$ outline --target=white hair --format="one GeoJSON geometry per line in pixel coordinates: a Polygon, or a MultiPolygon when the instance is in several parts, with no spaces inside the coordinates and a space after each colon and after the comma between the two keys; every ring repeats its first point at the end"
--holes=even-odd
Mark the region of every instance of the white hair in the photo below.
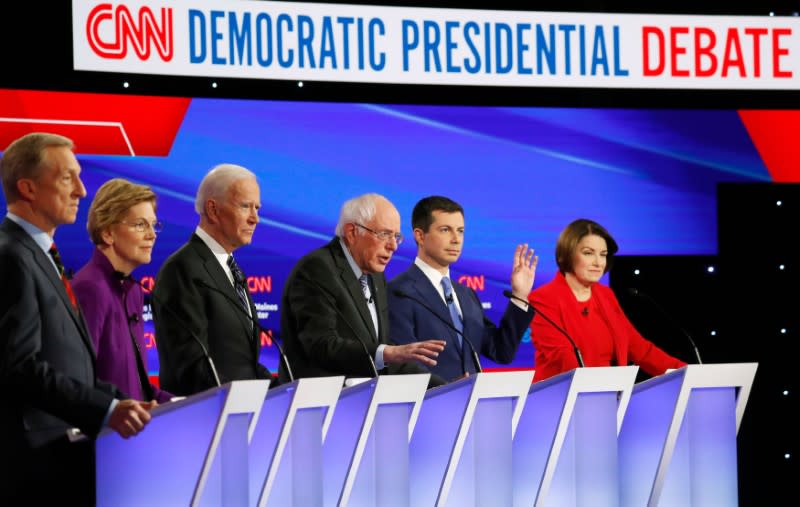
{"type": "Polygon", "coordinates": [[[242,166],[227,163],[217,165],[208,172],[201,182],[198,189],[195,202],[195,209],[198,214],[202,216],[205,212],[205,203],[210,199],[222,199],[225,195],[230,186],[240,180],[249,179],[257,180],[255,174],[242,166]]]}
{"type": "MultiPolygon", "coordinates": [[[[373,219],[376,213],[376,204],[379,199],[389,201],[383,196],[376,193],[368,193],[351,199],[345,202],[342,206],[338,222],[336,226],[335,233],[338,237],[344,238],[344,226],[349,223],[357,223],[363,225],[373,219]]],[[[362,234],[365,232],[361,228],[357,228],[357,234],[362,234]]]]}

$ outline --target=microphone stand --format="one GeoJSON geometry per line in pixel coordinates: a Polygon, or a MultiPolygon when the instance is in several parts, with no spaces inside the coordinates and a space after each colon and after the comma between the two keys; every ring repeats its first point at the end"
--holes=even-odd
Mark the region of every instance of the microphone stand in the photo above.
{"type": "MultiPolygon", "coordinates": [[[[217,387],[222,386],[213,360],[208,352],[207,348],[193,330],[186,322],[171,306],[166,304],[151,291],[149,295],[153,302],[158,302],[161,306],[164,309],[174,317],[179,325],[188,331],[190,335],[200,347],[210,369],[217,387]]],[[[140,281],[131,277],[131,280],[135,283],[143,287],[140,281]]]]}
{"type": "Polygon", "coordinates": [[[470,349],[473,361],[475,365],[477,372],[481,373],[482,369],[478,355],[471,341],[467,338],[463,332],[458,330],[453,324],[442,317],[431,307],[421,300],[398,289],[392,291],[395,296],[402,298],[406,298],[416,302],[419,304],[457,334],[461,336],[463,340],[467,343],[470,349]]]}
{"type": "Polygon", "coordinates": [[[350,323],[349,321],[338,308],[335,303],[336,298],[324,287],[314,280],[302,274],[296,277],[296,279],[317,290],[324,295],[332,308],[351,331],[353,335],[363,348],[368,359],[375,378],[379,377],[378,371],[372,356],[363,340],[350,323]]]}
{"type": "Polygon", "coordinates": [[[647,300],[654,307],[686,337],[690,344],[694,352],[698,364],[703,364],[699,351],[694,341],[686,330],[678,324],[676,320],[669,315],[664,308],[660,305],[651,297],[649,295],[634,288],[629,288],[628,293],[634,296],[647,300]]]}
{"type": "MultiPolygon", "coordinates": [[[[255,327],[261,332],[266,332],[255,317],[251,315],[242,307],[241,303],[235,300],[223,291],[201,279],[196,278],[192,281],[199,286],[211,290],[220,294],[248,318],[255,327]]],[[[276,336],[273,340],[279,352],[280,357],[286,370],[290,383],[295,380],[293,373],[287,358],[276,336]]]]}
{"type": "Polygon", "coordinates": [[[519,301],[532,307],[536,313],[549,323],[561,333],[565,336],[573,348],[579,367],[586,367],[580,350],[574,340],[569,335],[567,332],[528,301],[514,295],[511,291],[506,289],[502,292],[505,297],[519,301]]]}

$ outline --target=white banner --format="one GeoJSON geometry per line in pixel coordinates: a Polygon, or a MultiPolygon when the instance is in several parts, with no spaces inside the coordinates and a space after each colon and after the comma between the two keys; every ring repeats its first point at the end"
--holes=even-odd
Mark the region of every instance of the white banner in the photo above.
{"type": "Polygon", "coordinates": [[[689,16],[466,10],[246,1],[141,1],[107,2],[73,0],[74,66],[76,70],[164,75],[373,83],[542,87],[708,89],[800,89],[800,17],[689,16]]]}

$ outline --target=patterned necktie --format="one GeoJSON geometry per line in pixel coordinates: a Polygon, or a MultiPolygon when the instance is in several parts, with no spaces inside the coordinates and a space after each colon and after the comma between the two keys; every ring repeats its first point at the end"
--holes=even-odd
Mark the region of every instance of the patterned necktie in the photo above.
{"type": "Polygon", "coordinates": [[[377,337],[379,333],[377,318],[377,312],[373,304],[373,299],[369,285],[368,275],[363,274],[359,277],[359,281],[368,307],[375,332],[377,337]]]}
{"type": "Polygon", "coordinates": [[[245,284],[245,277],[232,255],[228,257],[227,263],[233,276],[235,290],[244,309],[247,315],[250,315],[249,301],[247,295],[247,290],[245,284]]]}
{"type": "Polygon", "coordinates": [[[55,243],[52,243],[49,252],[55,264],[64,287],[73,307],[77,311],[79,311],[79,307],[77,299],[72,290],[69,280],[65,274],[65,269],[55,243]]]}
{"type": "Polygon", "coordinates": [[[359,279],[363,293],[367,302],[371,302],[371,292],[369,286],[367,275],[362,274],[359,279]]]}
{"type": "MultiPolygon", "coordinates": [[[[451,281],[448,277],[442,277],[441,284],[444,290],[445,298],[451,318],[454,326],[459,332],[463,332],[463,322],[455,303],[453,295],[453,289],[451,281]]],[[[462,343],[462,335],[457,333],[457,339],[460,347],[462,343]]]]}

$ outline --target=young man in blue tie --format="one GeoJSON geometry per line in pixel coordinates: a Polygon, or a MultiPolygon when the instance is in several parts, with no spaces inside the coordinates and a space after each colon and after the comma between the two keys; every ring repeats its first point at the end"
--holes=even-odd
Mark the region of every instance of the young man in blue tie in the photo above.
{"type": "MultiPolygon", "coordinates": [[[[417,256],[412,266],[389,283],[390,337],[399,344],[432,339],[443,339],[448,343],[430,371],[450,381],[478,371],[477,354],[481,354],[498,363],[507,364],[513,360],[521,340],[533,317],[533,311],[528,305],[514,299],[510,301],[498,327],[487,318],[476,293],[471,289],[450,280],[450,265],[460,258],[464,242],[464,211],[460,205],[447,197],[431,196],[418,201],[412,212],[413,235],[418,248],[417,256]]],[[[511,277],[512,294],[522,300],[526,300],[533,284],[538,257],[524,244],[516,247],[511,277]]]]}

